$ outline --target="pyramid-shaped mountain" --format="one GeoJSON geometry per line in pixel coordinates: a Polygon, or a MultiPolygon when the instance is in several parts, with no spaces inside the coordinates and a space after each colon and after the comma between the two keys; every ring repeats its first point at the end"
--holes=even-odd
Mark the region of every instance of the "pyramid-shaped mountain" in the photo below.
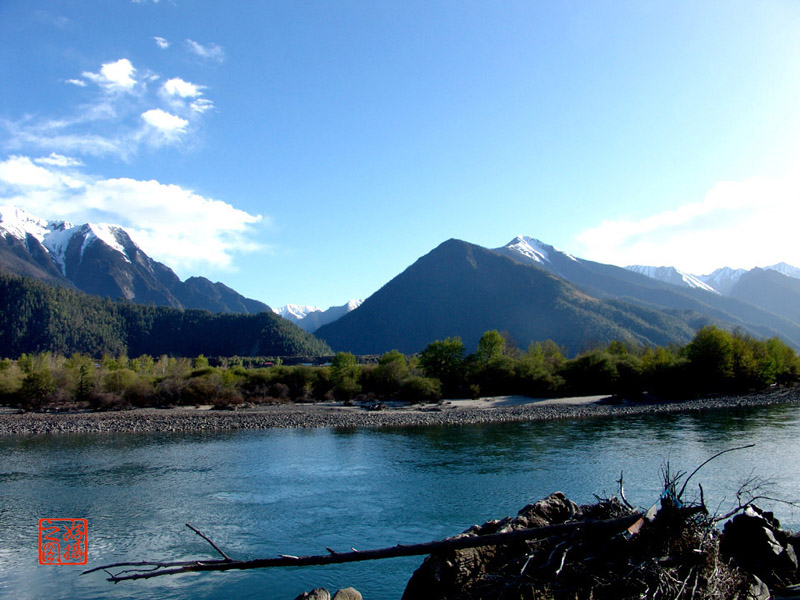
{"type": "Polygon", "coordinates": [[[326,341],[333,349],[363,354],[375,354],[394,349],[407,353],[418,352],[435,339],[460,336],[468,349],[474,349],[482,333],[491,329],[506,331],[517,345],[524,348],[532,341],[552,339],[574,352],[615,339],[658,345],[689,341],[694,329],[683,319],[663,311],[610,298],[600,299],[580,290],[574,285],[548,271],[516,261],[488,249],[452,238],[421,258],[370,297],[358,308],[336,321],[317,330],[316,335],[326,341]]]}

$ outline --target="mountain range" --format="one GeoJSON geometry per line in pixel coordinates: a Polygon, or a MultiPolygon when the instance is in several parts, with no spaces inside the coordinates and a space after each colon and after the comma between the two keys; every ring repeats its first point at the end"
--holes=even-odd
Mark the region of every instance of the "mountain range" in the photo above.
{"type": "Polygon", "coordinates": [[[467,348],[474,348],[481,334],[490,328],[505,331],[518,346],[550,338],[574,353],[615,338],[645,344],[686,343],[698,328],[710,323],[762,337],[779,336],[796,348],[800,348],[800,316],[794,306],[800,306],[800,282],[776,270],[755,269],[742,275],[726,295],[707,286],[676,285],[629,269],[582,259],[530,237],[519,236],[504,246],[491,250],[459,240],[449,240],[421,258],[365,301],[359,308],[314,333],[336,349],[368,354],[394,348],[406,353],[419,351],[431,340],[460,335],[467,348]]]}
{"type": "Polygon", "coordinates": [[[276,314],[294,323],[307,332],[312,333],[321,327],[338,319],[360,306],[364,300],[356,299],[358,300],[351,300],[344,305],[331,307],[326,310],[321,309],[320,307],[305,305],[289,304],[273,310],[276,314]]]}
{"type": "Polygon", "coordinates": [[[649,345],[689,342],[697,329],[709,323],[763,337],[779,336],[796,348],[800,348],[800,270],[784,263],[750,271],[723,268],[705,276],[689,275],[671,267],[634,266],[623,268],[580,258],[530,237],[518,236],[501,248],[488,249],[462,240],[449,239],[408,267],[363,302],[355,301],[323,311],[316,307],[289,305],[273,311],[265,303],[245,297],[222,284],[197,276],[182,282],[169,267],[148,257],[121,226],[45,221],[14,207],[0,207],[0,268],[6,272],[108,298],[180,309],[199,308],[218,313],[276,313],[328,343],[331,348],[361,354],[379,354],[395,348],[405,353],[418,352],[433,340],[459,335],[470,352],[484,331],[496,328],[523,349],[532,341],[553,339],[571,354],[616,339],[649,345]]]}
{"type": "Polygon", "coordinates": [[[88,223],[77,226],[64,221],[43,220],[13,206],[1,206],[0,211],[0,266],[9,272],[95,295],[124,300],[146,305],[204,309],[219,313],[238,313],[253,314],[271,310],[265,303],[245,297],[220,282],[215,283],[203,277],[190,277],[184,282],[167,266],[149,257],[131,238],[127,231],[120,226],[88,223]]]}

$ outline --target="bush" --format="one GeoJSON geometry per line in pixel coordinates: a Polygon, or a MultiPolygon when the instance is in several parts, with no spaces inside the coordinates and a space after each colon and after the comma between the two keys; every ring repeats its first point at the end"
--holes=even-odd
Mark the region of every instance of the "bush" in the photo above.
{"type": "Polygon", "coordinates": [[[123,400],[130,405],[137,407],[141,407],[154,406],[158,404],[158,396],[152,383],[140,378],[139,378],[125,389],[122,395],[123,400]]]}
{"type": "Polygon", "coordinates": [[[398,394],[398,399],[412,403],[427,402],[438,402],[442,397],[442,390],[441,383],[438,379],[425,377],[413,376],[407,378],[401,382],[398,394]]]}

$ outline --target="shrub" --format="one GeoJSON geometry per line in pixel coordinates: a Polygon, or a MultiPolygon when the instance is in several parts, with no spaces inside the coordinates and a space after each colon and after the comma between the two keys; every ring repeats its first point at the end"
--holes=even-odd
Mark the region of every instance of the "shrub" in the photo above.
{"type": "Polygon", "coordinates": [[[398,399],[413,403],[426,402],[435,402],[441,399],[442,395],[442,390],[441,383],[438,379],[425,377],[411,376],[401,382],[398,394],[398,399]]]}

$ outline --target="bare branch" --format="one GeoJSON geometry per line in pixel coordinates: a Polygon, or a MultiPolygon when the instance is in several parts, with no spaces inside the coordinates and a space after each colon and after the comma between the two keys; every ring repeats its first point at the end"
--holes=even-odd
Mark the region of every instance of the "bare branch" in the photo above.
{"type": "Polygon", "coordinates": [[[702,463],[686,478],[680,491],[677,495],[678,500],[682,497],[688,483],[691,479],[702,467],[724,454],[731,452],[754,447],[755,443],[728,449],[719,452],[712,456],[702,463]]]}
{"type": "Polygon", "coordinates": [[[83,573],[90,573],[98,570],[124,566],[147,567],[157,567],[156,570],[137,569],[135,573],[129,574],[119,573],[110,577],[109,581],[115,582],[142,579],[190,572],[205,571],[248,570],[260,568],[333,564],[428,554],[445,551],[510,543],[533,539],[540,539],[563,533],[574,532],[584,529],[612,534],[622,531],[641,517],[641,513],[637,512],[620,518],[600,521],[588,520],[480,536],[460,536],[443,540],[410,545],[398,545],[388,548],[311,556],[298,556],[284,555],[274,558],[266,558],[243,561],[230,559],[206,561],[194,561],[178,563],[168,563],[156,561],[146,562],[117,563],[94,568],[83,573]]]}
{"type": "Polygon", "coordinates": [[[206,536],[198,530],[188,523],[185,524],[185,525],[209,543],[218,553],[222,555],[225,560],[230,561],[232,560],[212,541],[206,536]]]}
{"type": "Polygon", "coordinates": [[[634,510],[634,508],[628,501],[625,495],[624,482],[623,472],[621,472],[619,480],[617,482],[619,485],[619,494],[621,499],[627,508],[634,510]]]}

